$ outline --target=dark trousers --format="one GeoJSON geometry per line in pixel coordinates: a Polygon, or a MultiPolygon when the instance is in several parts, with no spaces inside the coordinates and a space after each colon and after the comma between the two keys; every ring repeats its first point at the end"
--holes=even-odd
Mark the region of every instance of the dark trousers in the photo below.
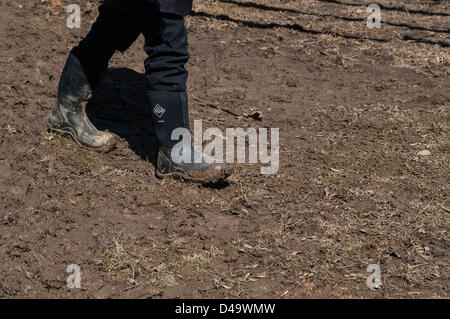
{"type": "Polygon", "coordinates": [[[145,73],[148,84],[148,89],[152,91],[185,91],[188,74],[184,66],[189,58],[187,35],[183,17],[159,13],[127,13],[118,11],[104,4],[99,7],[99,15],[88,34],[72,52],[80,61],[93,88],[107,69],[109,61],[116,50],[123,52],[129,48],[141,33],[144,35],[145,41],[144,49],[148,56],[145,61],[145,73]]]}

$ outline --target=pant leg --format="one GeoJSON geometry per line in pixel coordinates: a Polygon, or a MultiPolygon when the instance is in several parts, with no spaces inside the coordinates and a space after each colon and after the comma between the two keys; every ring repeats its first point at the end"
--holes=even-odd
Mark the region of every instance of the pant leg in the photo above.
{"type": "Polygon", "coordinates": [[[140,25],[132,15],[117,11],[110,7],[104,4],[99,7],[99,15],[96,21],[92,26],[90,31],[87,36],[71,51],[79,60],[87,76],[91,86],[94,87],[101,78],[103,74],[107,69],[109,61],[116,50],[123,52],[127,50],[140,34],[140,25]]]}
{"type": "Polygon", "coordinates": [[[139,13],[162,13],[173,14],[177,15],[186,16],[192,9],[193,0],[132,0],[132,6],[129,0],[104,0],[104,4],[105,3],[121,11],[139,13]]]}
{"type": "Polygon", "coordinates": [[[158,14],[146,14],[146,19],[143,20],[142,32],[145,38],[145,45],[144,49],[148,56],[145,62],[145,73],[150,91],[168,91],[177,92],[186,90],[186,82],[188,77],[188,73],[185,66],[189,58],[187,30],[182,16],[164,14],[160,13],[158,14]]]}

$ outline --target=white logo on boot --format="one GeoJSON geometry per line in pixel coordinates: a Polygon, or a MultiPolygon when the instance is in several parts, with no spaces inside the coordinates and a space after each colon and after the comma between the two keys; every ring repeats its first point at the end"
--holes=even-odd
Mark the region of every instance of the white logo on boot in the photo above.
{"type": "Polygon", "coordinates": [[[166,110],[158,104],[156,104],[153,111],[159,118],[161,118],[163,114],[164,114],[166,110]]]}

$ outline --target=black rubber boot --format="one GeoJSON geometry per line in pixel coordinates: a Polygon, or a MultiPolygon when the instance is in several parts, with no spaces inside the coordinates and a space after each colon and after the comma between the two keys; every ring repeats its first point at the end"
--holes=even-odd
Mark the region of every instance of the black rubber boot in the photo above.
{"type": "Polygon", "coordinates": [[[52,109],[48,118],[48,125],[51,131],[69,135],[79,144],[90,149],[103,153],[112,150],[116,144],[116,138],[112,133],[97,130],[87,117],[85,110],[87,102],[90,99],[92,91],[85,73],[79,61],[74,54],[70,54],[63,70],[59,84],[57,100],[52,109]]]}
{"type": "Polygon", "coordinates": [[[188,163],[178,163],[171,157],[172,148],[179,142],[171,139],[172,132],[178,128],[184,128],[189,130],[188,101],[186,92],[170,92],[150,91],[148,95],[150,106],[152,109],[152,120],[159,147],[156,169],[156,176],[162,178],[165,176],[171,176],[186,181],[204,183],[214,183],[226,179],[231,173],[231,169],[228,165],[216,163],[211,163],[212,160],[205,161],[205,157],[203,155],[201,164],[194,161],[197,152],[189,141],[191,155],[188,163]]]}

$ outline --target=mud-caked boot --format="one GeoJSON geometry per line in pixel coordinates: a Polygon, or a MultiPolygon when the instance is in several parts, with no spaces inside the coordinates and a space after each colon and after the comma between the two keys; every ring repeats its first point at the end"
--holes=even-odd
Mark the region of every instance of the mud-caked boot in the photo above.
{"type": "Polygon", "coordinates": [[[79,144],[87,148],[104,153],[108,152],[115,148],[116,142],[115,136],[111,133],[97,130],[95,126],[91,123],[86,114],[86,105],[91,96],[92,91],[85,73],[81,64],[75,55],[70,54],[63,70],[59,84],[57,99],[52,109],[48,118],[48,125],[50,130],[62,134],[69,135],[79,144]]]}
{"type": "Polygon", "coordinates": [[[178,179],[189,182],[206,183],[214,183],[226,179],[232,172],[230,165],[219,163],[213,163],[213,161],[199,153],[192,145],[189,138],[188,145],[176,151],[176,158],[172,158],[172,148],[179,146],[181,142],[171,139],[173,131],[178,128],[186,129],[185,131],[189,131],[188,101],[186,92],[170,92],[148,91],[149,104],[152,109],[152,120],[155,133],[159,146],[156,168],[156,176],[160,178],[167,176],[171,176],[178,179]],[[188,150],[187,161],[182,152],[187,148],[188,150]]]}

